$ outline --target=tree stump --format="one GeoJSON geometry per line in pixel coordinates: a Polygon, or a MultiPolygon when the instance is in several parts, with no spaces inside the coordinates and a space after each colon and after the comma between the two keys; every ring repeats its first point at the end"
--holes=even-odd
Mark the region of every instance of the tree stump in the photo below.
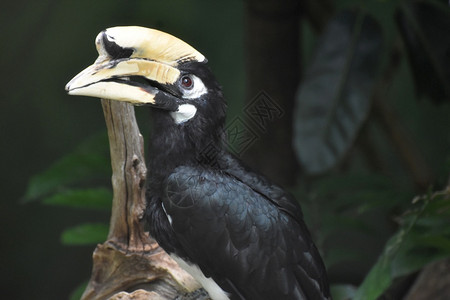
{"type": "Polygon", "coordinates": [[[109,233],[107,241],[97,246],[93,254],[93,268],[90,280],[81,300],[102,299],[173,299],[178,296],[196,291],[200,286],[189,274],[182,270],[144,229],[142,219],[146,203],[145,196],[145,181],[147,171],[144,158],[144,147],[143,138],[139,131],[134,112],[134,107],[128,103],[101,99],[107,128],[111,154],[113,199],[109,233]]]}

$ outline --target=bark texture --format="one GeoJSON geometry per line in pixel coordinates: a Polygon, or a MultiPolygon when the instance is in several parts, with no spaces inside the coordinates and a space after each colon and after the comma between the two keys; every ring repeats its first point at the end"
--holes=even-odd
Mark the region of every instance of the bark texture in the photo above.
{"type": "Polygon", "coordinates": [[[114,195],[109,235],[106,242],[97,246],[93,255],[93,268],[91,278],[81,300],[105,299],[173,299],[178,296],[190,293],[200,288],[199,284],[173,261],[145,231],[141,221],[145,206],[145,182],[147,169],[144,160],[143,139],[141,135],[135,118],[133,106],[127,103],[102,99],[102,104],[108,131],[110,146],[112,169],[112,182],[114,195]]]}

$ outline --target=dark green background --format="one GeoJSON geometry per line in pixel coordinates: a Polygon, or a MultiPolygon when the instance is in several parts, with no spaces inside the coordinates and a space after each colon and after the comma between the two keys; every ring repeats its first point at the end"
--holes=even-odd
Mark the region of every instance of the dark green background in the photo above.
{"type": "MultiPolygon", "coordinates": [[[[100,101],[92,98],[68,96],[64,90],[65,83],[97,58],[94,42],[97,33],[108,27],[120,25],[137,25],[155,28],[171,33],[192,45],[209,59],[210,65],[222,85],[229,104],[229,119],[241,115],[245,92],[244,11],[245,1],[238,0],[222,1],[184,1],[180,0],[162,1],[151,0],[133,1],[104,0],[98,1],[3,1],[0,5],[0,108],[1,150],[0,248],[1,291],[11,299],[67,299],[74,288],[90,278],[92,246],[86,247],[63,246],[60,241],[61,231],[85,221],[108,221],[108,214],[42,205],[38,202],[22,203],[29,177],[44,170],[53,162],[72,150],[84,139],[105,129],[100,101]]],[[[443,186],[447,179],[450,163],[449,104],[436,105],[426,99],[417,99],[408,61],[404,56],[395,78],[386,89],[384,96],[387,103],[396,112],[401,123],[435,174],[436,186],[443,186]]],[[[364,248],[364,259],[356,265],[345,263],[339,264],[330,270],[331,277],[345,283],[358,284],[379,255],[387,238],[396,228],[385,228],[387,223],[392,226],[392,215],[374,214],[372,223],[380,230],[374,235],[348,236],[357,252],[364,248]]],[[[389,174],[381,179],[383,183],[388,182],[407,190],[404,204],[408,205],[410,200],[417,192],[395,149],[380,132],[379,126],[371,122],[369,126],[379,153],[390,166],[389,174]]],[[[367,9],[375,14],[383,27],[383,34],[389,47],[393,44],[396,31],[392,18],[392,11],[398,1],[370,0],[367,9]]],[[[314,36],[306,25],[302,30],[302,61],[306,67],[314,51],[314,36]]],[[[352,153],[350,170],[367,171],[357,151],[352,153]]],[[[142,129],[146,127],[146,108],[136,108],[142,129]]],[[[351,183],[363,173],[355,173],[352,181],[343,177],[340,185],[352,190],[351,183]]],[[[351,0],[335,1],[339,8],[359,1],[351,0]]],[[[372,177],[361,177],[373,183],[372,177]]],[[[342,243],[341,236],[334,237],[342,243]]]]}
{"type": "MultiPolygon", "coordinates": [[[[20,204],[30,176],[43,170],[53,162],[71,150],[87,136],[105,129],[100,101],[92,98],[71,97],[65,94],[64,85],[76,74],[95,60],[97,56],[94,40],[98,32],[108,27],[122,25],[137,25],[155,28],[168,32],[192,44],[209,59],[211,68],[224,86],[227,97],[237,103],[242,102],[244,89],[243,54],[243,1],[86,1],[45,1],[3,1],[0,5],[0,92],[1,164],[0,181],[1,185],[0,214],[1,249],[0,260],[2,298],[6,295],[15,295],[10,299],[65,299],[74,288],[88,278],[90,273],[92,247],[70,247],[60,245],[60,234],[65,228],[76,225],[82,220],[102,221],[108,219],[108,215],[41,205],[37,203],[20,204]]],[[[145,114],[145,108],[140,108],[137,115],[145,114]]]]}

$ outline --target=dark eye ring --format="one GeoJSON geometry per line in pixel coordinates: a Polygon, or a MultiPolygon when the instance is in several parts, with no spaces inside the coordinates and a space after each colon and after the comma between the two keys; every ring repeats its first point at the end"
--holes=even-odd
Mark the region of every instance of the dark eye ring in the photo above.
{"type": "Polygon", "coordinates": [[[181,86],[185,89],[192,89],[194,85],[194,82],[191,76],[189,75],[183,75],[180,80],[181,86]]]}

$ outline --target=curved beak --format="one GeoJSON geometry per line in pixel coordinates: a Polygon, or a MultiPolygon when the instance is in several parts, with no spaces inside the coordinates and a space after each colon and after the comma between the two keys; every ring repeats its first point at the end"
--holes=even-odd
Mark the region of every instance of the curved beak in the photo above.
{"type": "Polygon", "coordinates": [[[158,88],[173,85],[178,81],[181,73],[177,67],[179,63],[187,61],[205,61],[205,57],[186,43],[166,33],[141,27],[114,27],[101,32],[96,39],[96,45],[99,56],[95,62],[77,75],[64,87],[70,95],[81,95],[123,101],[137,105],[148,104],[171,110],[177,110],[176,97],[158,88]],[[137,77],[145,78],[145,80],[133,81],[137,77]]]}

